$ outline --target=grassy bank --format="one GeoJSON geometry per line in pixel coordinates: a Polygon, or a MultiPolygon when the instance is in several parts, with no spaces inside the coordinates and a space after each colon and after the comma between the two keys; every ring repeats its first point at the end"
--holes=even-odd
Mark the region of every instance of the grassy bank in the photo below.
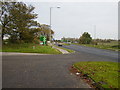
{"type": "Polygon", "coordinates": [[[116,51],[120,51],[120,46],[117,41],[113,41],[109,43],[98,43],[98,45],[86,44],[84,44],[72,43],[76,45],[81,45],[85,46],[98,48],[103,49],[113,50],[116,51]]]}
{"type": "Polygon", "coordinates": [[[26,43],[24,44],[15,44],[3,45],[2,50],[2,52],[15,52],[28,53],[37,53],[50,54],[61,54],[61,52],[55,49],[50,47],[51,46],[41,46],[37,44],[30,44],[26,43]]]}
{"type": "Polygon", "coordinates": [[[101,83],[100,82],[102,83],[100,85],[104,88],[111,88],[109,87],[114,88],[118,88],[118,78],[120,81],[120,69],[118,67],[118,63],[114,62],[78,62],[73,65],[73,66],[78,69],[78,70],[84,74],[86,74],[91,78],[93,78],[91,79],[97,83],[101,83]]]}

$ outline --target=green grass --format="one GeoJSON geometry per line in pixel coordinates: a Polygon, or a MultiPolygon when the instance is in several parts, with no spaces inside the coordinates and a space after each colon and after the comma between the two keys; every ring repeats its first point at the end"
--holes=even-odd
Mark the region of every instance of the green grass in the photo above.
{"type": "Polygon", "coordinates": [[[117,41],[112,41],[109,43],[98,43],[98,45],[87,44],[83,44],[73,43],[76,45],[81,45],[85,46],[98,48],[103,49],[113,50],[116,51],[120,51],[120,46],[117,41]]]}
{"type": "Polygon", "coordinates": [[[28,53],[37,53],[50,54],[61,54],[61,52],[49,46],[41,46],[37,44],[30,44],[26,43],[24,44],[15,44],[3,45],[2,48],[2,52],[15,52],[28,53]],[[35,48],[32,47],[35,46],[35,48]]]}
{"type": "Polygon", "coordinates": [[[2,47],[0,47],[0,52],[2,52],[2,47]]]}
{"type": "Polygon", "coordinates": [[[62,43],[62,45],[71,45],[67,43],[66,43],[62,43]]]}
{"type": "Polygon", "coordinates": [[[101,62],[103,61],[99,62],[101,61],[97,62],[93,62],[87,61],[89,62],[78,62],[72,65],[80,71],[82,71],[82,73],[87,74],[94,80],[92,81],[99,82],[104,82],[104,84],[100,85],[104,88],[110,88],[110,87],[114,88],[118,88],[118,78],[120,81],[120,69],[118,68],[118,64],[120,65],[119,63],[115,62],[101,62]]]}

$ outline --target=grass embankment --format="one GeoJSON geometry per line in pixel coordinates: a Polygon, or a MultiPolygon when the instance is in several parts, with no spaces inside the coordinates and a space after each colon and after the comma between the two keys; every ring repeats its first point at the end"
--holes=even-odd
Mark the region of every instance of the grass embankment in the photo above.
{"type": "Polygon", "coordinates": [[[98,43],[98,45],[86,44],[84,44],[72,43],[76,45],[81,45],[85,46],[98,48],[103,49],[113,50],[116,51],[120,51],[120,46],[117,41],[112,41],[109,43],[98,43]]]}
{"type": "Polygon", "coordinates": [[[114,88],[118,88],[118,78],[120,81],[120,70],[118,66],[119,63],[115,62],[77,62],[79,63],[75,63],[73,66],[78,69],[78,70],[84,74],[87,74],[90,78],[97,83],[102,82],[102,84],[99,84],[104,88],[111,88],[109,87],[114,88]]]}
{"type": "Polygon", "coordinates": [[[26,43],[24,44],[15,44],[3,45],[2,48],[2,52],[15,52],[28,53],[37,53],[50,54],[61,54],[61,52],[49,46],[41,46],[37,44],[30,44],[26,43]]]}

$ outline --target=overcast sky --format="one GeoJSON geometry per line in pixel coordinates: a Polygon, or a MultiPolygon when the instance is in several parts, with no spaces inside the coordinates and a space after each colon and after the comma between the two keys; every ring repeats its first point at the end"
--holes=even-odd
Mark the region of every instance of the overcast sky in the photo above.
{"type": "Polygon", "coordinates": [[[55,33],[54,37],[56,38],[54,39],[59,39],[63,37],[68,37],[79,38],[80,36],[83,32],[87,32],[91,34],[92,38],[94,38],[94,34],[96,34],[96,39],[97,38],[106,39],[117,39],[118,37],[118,3],[116,2],[39,2],[35,1],[37,2],[25,2],[30,5],[30,4],[34,6],[35,8],[35,13],[39,14],[38,15],[37,21],[42,24],[50,24],[50,7],[54,7],[59,6],[62,8],[52,8],[52,29],[53,29],[55,33]],[[96,26],[96,33],[95,32],[94,26],[96,26]]]}

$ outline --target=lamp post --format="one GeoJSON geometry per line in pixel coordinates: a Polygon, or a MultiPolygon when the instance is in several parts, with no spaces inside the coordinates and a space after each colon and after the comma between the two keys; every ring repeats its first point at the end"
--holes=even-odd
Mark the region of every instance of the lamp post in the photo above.
{"type": "Polygon", "coordinates": [[[49,37],[50,43],[51,41],[51,20],[52,22],[51,17],[52,13],[51,15],[52,9],[53,8],[61,8],[59,7],[50,7],[50,26],[49,37]]]}
{"type": "Polygon", "coordinates": [[[96,25],[94,25],[94,39],[96,39],[96,25]]]}

